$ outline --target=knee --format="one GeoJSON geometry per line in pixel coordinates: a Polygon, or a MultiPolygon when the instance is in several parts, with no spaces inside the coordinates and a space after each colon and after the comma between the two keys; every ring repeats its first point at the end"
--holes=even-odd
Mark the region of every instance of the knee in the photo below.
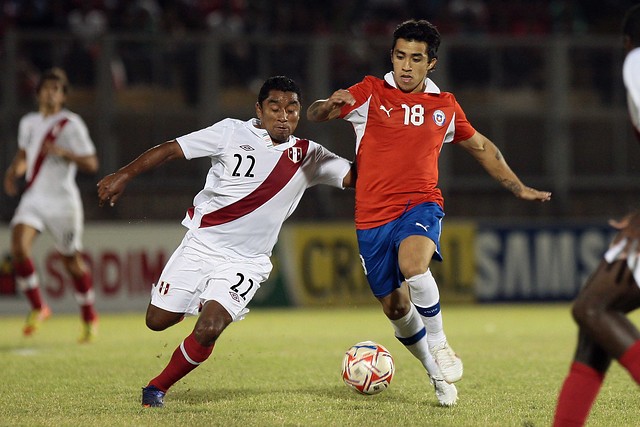
{"type": "Polygon", "coordinates": [[[586,326],[597,322],[604,307],[601,307],[593,302],[593,299],[581,298],[579,296],[574,303],[571,311],[574,321],[580,326],[586,326]]]}
{"type": "Polygon", "coordinates": [[[408,301],[395,301],[391,303],[387,304],[383,304],[383,310],[387,318],[391,320],[396,320],[401,318],[405,316],[409,312],[411,303],[407,300],[408,301]]]}
{"type": "Polygon", "coordinates": [[[145,321],[147,328],[153,331],[162,331],[168,328],[172,324],[167,323],[163,317],[156,315],[153,311],[148,311],[146,315],[145,321]]]}
{"type": "Polygon", "coordinates": [[[200,317],[194,328],[194,337],[199,343],[205,346],[210,346],[214,344],[217,339],[221,334],[228,324],[220,319],[205,319],[200,317]]]}
{"type": "Polygon", "coordinates": [[[399,266],[402,274],[405,278],[410,278],[424,274],[428,271],[428,264],[421,262],[401,262],[399,266]]]}
{"type": "Polygon", "coordinates": [[[153,331],[162,331],[164,330],[168,327],[161,322],[160,322],[155,318],[148,316],[146,318],[146,324],[147,328],[153,331]]]}
{"type": "Polygon", "coordinates": [[[63,256],[63,263],[67,272],[74,278],[79,278],[83,276],[85,272],[85,268],[83,260],[79,254],[77,254],[70,256],[63,256]]]}

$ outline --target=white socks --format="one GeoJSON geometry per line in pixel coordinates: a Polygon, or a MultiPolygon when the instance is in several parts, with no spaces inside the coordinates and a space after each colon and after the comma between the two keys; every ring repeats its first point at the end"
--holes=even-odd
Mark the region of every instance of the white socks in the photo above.
{"type": "Polygon", "coordinates": [[[431,376],[439,372],[439,369],[429,350],[428,344],[425,338],[427,332],[418,312],[412,304],[409,312],[402,318],[395,320],[390,320],[395,332],[396,338],[418,359],[419,359],[431,376]]]}
{"type": "Polygon", "coordinates": [[[443,327],[442,315],[440,311],[439,292],[437,285],[429,268],[425,273],[414,276],[406,280],[410,290],[412,301],[421,317],[423,323],[426,328],[428,345],[432,348],[446,341],[446,337],[443,327]]]}

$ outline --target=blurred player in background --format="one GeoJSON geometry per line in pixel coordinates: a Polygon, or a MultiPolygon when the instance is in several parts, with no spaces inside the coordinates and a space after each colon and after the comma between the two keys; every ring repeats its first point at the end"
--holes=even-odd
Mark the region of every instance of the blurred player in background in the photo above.
{"type": "Polygon", "coordinates": [[[18,286],[26,295],[32,308],[22,333],[27,336],[31,336],[43,321],[52,313],[40,294],[38,277],[32,258],[32,246],[38,234],[46,229],[52,234],[66,270],[72,278],[76,298],[80,306],[83,325],[80,342],[89,342],[95,337],[97,325],[97,315],[94,308],[94,295],[91,275],[82,257],[83,207],[78,188],[75,181],[77,170],[87,173],[95,173],[99,169],[96,151],[85,124],[79,116],[64,107],[68,89],[68,80],[63,70],[55,68],[44,72],[36,88],[38,111],[29,113],[20,120],[18,135],[18,150],[4,177],[4,189],[9,196],[17,196],[20,192],[19,179],[25,177],[26,184],[11,224],[12,229],[11,252],[18,286]]]}
{"type": "Polygon", "coordinates": [[[199,315],[193,331],[174,352],[167,367],[142,390],[142,405],[146,407],[163,407],[163,399],[168,389],[209,357],[219,336],[230,323],[243,319],[248,312],[247,306],[260,286],[268,277],[272,268],[270,256],[283,222],[292,214],[306,189],[317,184],[326,184],[341,188],[354,185],[350,162],[334,154],[315,142],[296,138],[292,135],[300,121],[301,93],[295,81],[283,76],[266,79],[259,93],[256,108],[257,119],[244,121],[228,118],[208,127],[156,146],[113,174],[107,176],[98,183],[98,193],[101,204],[107,202],[113,206],[131,179],[170,160],[209,157],[212,162],[204,187],[196,196],[182,223],[188,230],[182,242],[168,262],[153,289],[146,316],[146,325],[152,330],[161,331],[179,322],[186,315],[199,315]]]}
{"type": "Polygon", "coordinates": [[[356,134],[356,158],[357,172],[355,217],[360,254],[370,286],[392,324],[397,338],[421,361],[427,370],[441,405],[450,406],[457,402],[457,390],[453,383],[461,379],[463,371],[462,362],[449,345],[443,329],[439,290],[429,268],[431,259],[442,260],[439,245],[443,213],[443,197],[438,187],[438,159],[443,143],[454,143],[464,148],[501,184],[521,199],[545,201],[550,200],[550,193],[526,187],[509,167],[499,150],[492,142],[473,128],[453,95],[440,90],[427,76],[436,66],[440,35],[436,28],[425,20],[411,20],[401,24],[394,30],[391,57],[393,69],[381,79],[370,76],[346,90],[337,90],[328,99],[315,101],[306,112],[311,121],[321,121],[342,118],[352,123],[356,134]],[[429,354],[433,355],[436,365],[430,362],[429,354]]]}
{"type": "MultiPolygon", "coordinates": [[[[580,426],[584,425],[603,382],[605,375],[614,359],[629,372],[636,383],[640,385],[640,330],[627,319],[628,313],[640,307],[640,210],[629,214],[620,221],[611,221],[612,226],[619,230],[603,260],[581,290],[573,304],[572,313],[579,328],[578,342],[574,358],[559,394],[554,420],[554,426],[580,426]]],[[[623,67],[623,78],[627,93],[628,108],[634,129],[640,142],[640,5],[636,5],[628,11],[623,22],[623,37],[626,54],[623,67]]]]}

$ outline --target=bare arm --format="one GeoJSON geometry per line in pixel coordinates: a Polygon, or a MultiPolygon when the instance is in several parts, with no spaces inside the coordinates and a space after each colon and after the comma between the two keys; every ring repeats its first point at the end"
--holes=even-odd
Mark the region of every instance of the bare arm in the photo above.
{"type": "Polygon", "coordinates": [[[177,141],[173,140],[158,145],[146,151],[134,160],[114,173],[106,176],[99,181],[97,185],[98,189],[99,206],[103,206],[104,202],[109,201],[110,206],[114,206],[130,180],[140,174],[153,169],[169,161],[179,158],[184,158],[184,154],[177,141]]]}
{"type": "Polygon", "coordinates": [[[15,180],[24,176],[27,170],[26,153],[23,149],[19,149],[6,172],[4,176],[4,189],[7,194],[12,197],[16,196],[18,193],[18,187],[15,180]]]}
{"type": "Polygon", "coordinates": [[[516,197],[526,200],[550,201],[551,197],[551,192],[541,191],[525,186],[511,169],[495,144],[483,135],[477,132],[467,140],[460,142],[459,145],[469,152],[482,166],[489,174],[503,186],[512,192],[516,197]]]}
{"type": "Polygon", "coordinates": [[[317,122],[321,122],[331,120],[339,117],[341,107],[347,104],[352,105],[356,102],[351,93],[346,90],[340,89],[333,93],[328,99],[314,101],[309,107],[307,111],[307,117],[310,121],[317,122]]]}

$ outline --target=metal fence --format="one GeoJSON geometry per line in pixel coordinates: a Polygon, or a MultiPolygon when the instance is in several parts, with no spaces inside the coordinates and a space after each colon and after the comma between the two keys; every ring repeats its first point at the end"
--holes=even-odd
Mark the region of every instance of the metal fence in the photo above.
{"type": "MultiPolygon", "coordinates": [[[[86,120],[101,159],[100,177],[78,177],[84,193],[87,219],[179,219],[204,181],[207,161],[177,162],[137,178],[129,187],[125,197],[116,209],[98,209],[94,188],[97,179],[128,162],[147,148],[227,117],[252,118],[257,91],[264,77],[285,73],[301,84],[304,105],[361,80],[365,74],[381,76],[390,69],[390,39],[359,39],[327,36],[314,38],[289,36],[231,38],[218,35],[145,36],[129,34],[112,34],[94,41],[80,40],[63,33],[10,32],[2,40],[0,95],[0,168],[6,169],[15,151],[18,118],[34,107],[33,86],[35,72],[54,65],[66,68],[73,86],[67,105],[86,120]]],[[[446,146],[441,157],[441,187],[445,194],[447,215],[474,217],[566,218],[620,214],[637,202],[640,152],[628,122],[620,70],[624,56],[619,38],[574,37],[500,38],[485,36],[468,38],[445,35],[433,79],[443,90],[453,92],[474,126],[498,145],[509,162],[526,184],[555,193],[553,203],[533,204],[517,200],[492,180],[464,150],[446,146]]],[[[353,211],[353,193],[318,186],[307,193],[293,218],[301,220],[350,219],[353,211]]],[[[302,119],[296,134],[318,141],[339,154],[353,159],[354,137],[350,125],[340,121],[316,125],[302,119]]],[[[0,201],[0,220],[9,220],[16,202],[2,194],[0,201]]]]}

